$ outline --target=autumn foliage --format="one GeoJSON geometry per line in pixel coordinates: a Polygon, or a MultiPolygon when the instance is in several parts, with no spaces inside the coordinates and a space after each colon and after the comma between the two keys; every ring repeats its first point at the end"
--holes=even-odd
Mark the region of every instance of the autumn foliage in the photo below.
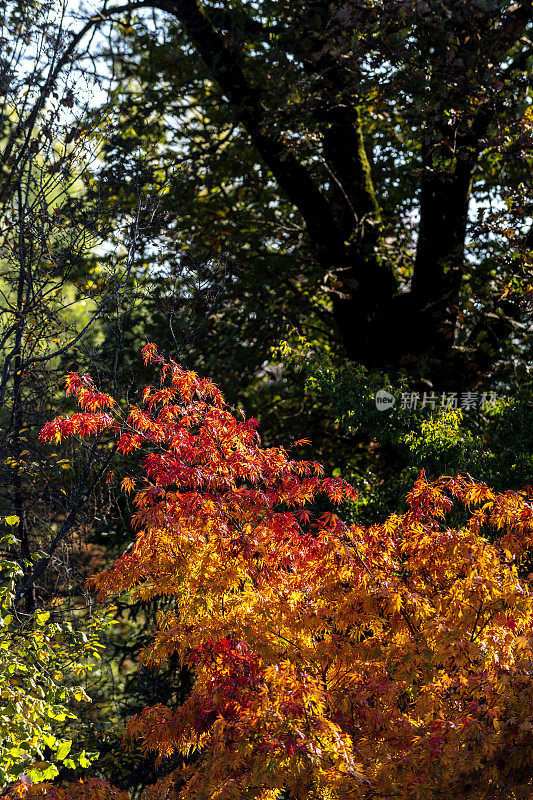
{"type": "Polygon", "coordinates": [[[36,798],[47,798],[47,800],[129,800],[128,795],[124,792],[112,786],[105,780],[90,778],[90,779],[73,783],[65,787],[55,786],[49,783],[44,783],[32,786],[23,781],[9,794],[9,799],[24,798],[36,798]]]}
{"type": "MultiPolygon", "coordinates": [[[[214,384],[162,358],[149,344],[143,358],[161,369],[161,386],[145,388],[141,404],[123,416],[118,403],[96,389],[87,376],[69,375],[66,389],[78,399],[80,413],[48,422],[41,439],[58,442],[65,436],[110,436],[123,454],[139,453],[144,477],[123,479],[123,490],[134,493],[136,541],[111,568],[92,580],[101,598],[131,589],[137,598],[172,597],[172,610],[160,615],[157,633],[141,659],[155,670],[174,654],[195,674],[192,692],[181,707],[151,706],[129,721],[125,737],[164,759],[176,753],[194,757],[144,792],[143,800],[275,798],[284,790],[302,800],[393,798],[527,798],[533,790],[533,594],[528,572],[529,551],[533,543],[533,508],[527,491],[498,494],[467,476],[428,481],[422,473],[407,498],[407,509],[368,529],[344,523],[340,509],[355,493],[343,480],[324,478],[319,464],[295,459],[283,448],[262,448],[255,420],[235,417],[214,384]]],[[[81,791],[78,784],[69,789],[25,787],[25,796],[75,800],[81,791]]],[[[107,786],[102,797],[121,796],[107,786]]]]}

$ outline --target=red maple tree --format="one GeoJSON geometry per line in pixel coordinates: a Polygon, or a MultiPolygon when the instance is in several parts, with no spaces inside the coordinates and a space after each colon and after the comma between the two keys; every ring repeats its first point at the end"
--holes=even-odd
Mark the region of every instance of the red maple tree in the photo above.
{"type": "MultiPolygon", "coordinates": [[[[132,589],[136,598],[172,597],[172,610],[160,615],[154,640],[142,655],[142,664],[156,669],[174,654],[195,674],[192,690],[182,706],[149,706],[129,721],[125,736],[162,760],[174,754],[196,754],[190,765],[173,771],[143,793],[144,800],[273,798],[285,791],[302,800],[369,800],[391,798],[527,798],[533,790],[533,594],[527,567],[533,540],[533,508],[528,491],[498,493],[466,476],[428,481],[422,473],[408,497],[408,510],[367,529],[346,523],[332,508],[353,498],[355,490],[342,480],[325,478],[319,464],[292,458],[283,447],[262,448],[255,419],[236,418],[214,384],[161,357],[153,344],[146,346],[143,358],[161,368],[161,386],[144,389],[142,403],[123,416],[113,398],[96,390],[88,376],[68,375],[67,392],[76,396],[81,413],[51,421],[42,429],[42,440],[59,442],[63,437],[102,435],[106,430],[123,454],[140,453],[143,478],[123,478],[123,490],[135,493],[135,543],[110,569],[91,580],[101,597],[132,589]]],[[[25,796],[78,800],[85,784],[68,787],[24,787],[25,796]]],[[[92,783],[93,798],[119,797],[111,787],[92,783]]]]}

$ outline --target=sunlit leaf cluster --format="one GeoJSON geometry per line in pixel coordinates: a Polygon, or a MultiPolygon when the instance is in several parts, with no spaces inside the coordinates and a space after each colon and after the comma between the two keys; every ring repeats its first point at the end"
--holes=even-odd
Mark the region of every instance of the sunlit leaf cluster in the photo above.
{"type": "MultiPolygon", "coordinates": [[[[97,754],[88,753],[73,745],[72,736],[80,715],[79,703],[91,701],[84,688],[85,678],[99,660],[103,647],[101,635],[105,620],[101,613],[87,619],[83,631],[71,620],[56,617],[53,606],[48,610],[39,610],[31,615],[19,612],[13,604],[17,584],[24,573],[17,562],[3,555],[0,561],[0,784],[5,785],[20,779],[23,788],[27,782],[48,780],[57,776],[62,768],[88,767],[97,754]]],[[[18,544],[16,538],[9,534],[0,537],[0,549],[4,554],[18,544]]],[[[13,526],[14,516],[5,519],[6,524],[13,526]]]]}

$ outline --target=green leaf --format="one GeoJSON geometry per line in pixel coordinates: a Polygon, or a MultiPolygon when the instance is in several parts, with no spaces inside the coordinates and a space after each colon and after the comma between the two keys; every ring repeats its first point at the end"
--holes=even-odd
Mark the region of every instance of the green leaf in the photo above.
{"type": "Polygon", "coordinates": [[[43,743],[47,746],[52,749],[56,746],[57,741],[55,736],[48,734],[43,734],[43,743]]]}
{"type": "Polygon", "coordinates": [[[59,770],[57,766],[53,764],[49,764],[37,769],[31,769],[27,771],[32,782],[36,783],[44,781],[51,780],[59,774],[59,770]]]}
{"type": "Polygon", "coordinates": [[[68,740],[64,740],[60,742],[60,743],[57,749],[56,754],[57,760],[64,761],[70,751],[72,744],[72,742],[68,740]]]}

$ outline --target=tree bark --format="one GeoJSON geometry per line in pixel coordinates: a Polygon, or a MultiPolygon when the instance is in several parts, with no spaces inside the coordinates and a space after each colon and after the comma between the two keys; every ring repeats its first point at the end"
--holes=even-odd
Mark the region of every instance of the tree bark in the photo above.
{"type": "Polygon", "coordinates": [[[431,355],[439,359],[445,358],[453,344],[457,321],[459,293],[463,276],[464,252],[470,195],[475,157],[468,154],[459,153],[452,171],[440,171],[433,166],[433,158],[427,151],[432,145],[428,145],[423,156],[424,163],[421,190],[419,231],[411,293],[415,311],[420,323],[419,338],[431,355]]]}

